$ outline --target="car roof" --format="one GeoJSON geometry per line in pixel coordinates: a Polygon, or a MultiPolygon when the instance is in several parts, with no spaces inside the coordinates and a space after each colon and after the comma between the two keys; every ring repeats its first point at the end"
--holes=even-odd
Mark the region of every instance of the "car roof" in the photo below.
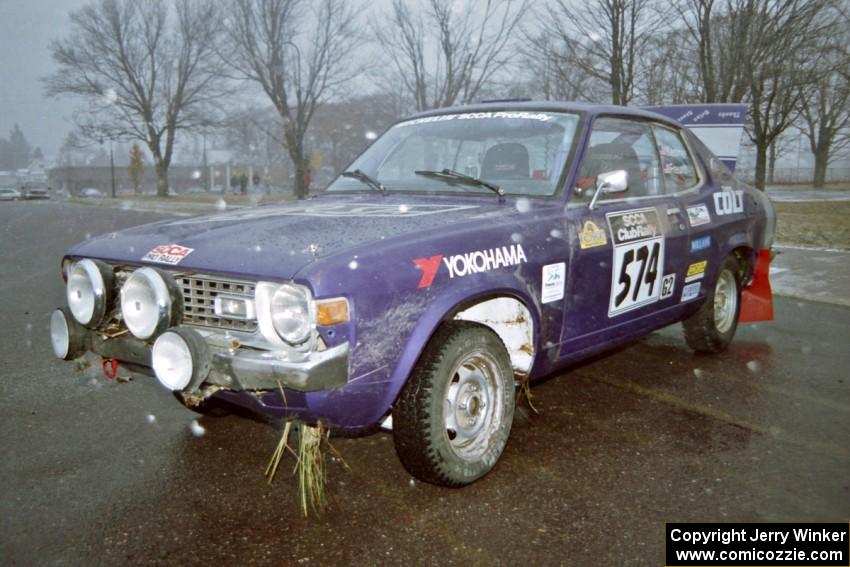
{"type": "Polygon", "coordinates": [[[400,122],[418,118],[446,114],[497,111],[537,111],[582,113],[592,117],[601,114],[643,118],[665,123],[672,126],[680,127],[679,123],[667,117],[657,113],[635,107],[631,107],[575,101],[524,101],[499,100],[465,105],[459,105],[435,109],[422,112],[403,118],[400,122]]]}

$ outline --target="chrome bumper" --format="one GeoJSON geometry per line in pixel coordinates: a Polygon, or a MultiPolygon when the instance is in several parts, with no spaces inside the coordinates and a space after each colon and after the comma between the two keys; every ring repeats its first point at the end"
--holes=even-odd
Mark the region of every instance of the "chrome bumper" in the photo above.
{"type": "MultiPolygon", "coordinates": [[[[295,359],[284,358],[271,351],[264,351],[248,348],[224,349],[209,344],[210,372],[202,384],[218,385],[225,389],[237,391],[250,390],[277,390],[280,386],[304,392],[331,389],[346,385],[348,378],[350,348],[348,342],[322,351],[315,351],[295,359]]],[[[130,337],[105,338],[84,328],[88,340],[87,349],[106,358],[111,358],[145,368],[152,374],[151,347],[144,341],[130,337]]]]}
{"type": "Polygon", "coordinates": [[[280,359],[272,352],[241,349],[231,351],[212,349],[212,368],[206,383],[219,385],[232,390],[260,390],[277,389],[281,386],[300,391],[311,391],[332,389],[344,385],[348,380],[349,344],[344,343],[326,350],[313,352],[300,361],[280,359]]]}

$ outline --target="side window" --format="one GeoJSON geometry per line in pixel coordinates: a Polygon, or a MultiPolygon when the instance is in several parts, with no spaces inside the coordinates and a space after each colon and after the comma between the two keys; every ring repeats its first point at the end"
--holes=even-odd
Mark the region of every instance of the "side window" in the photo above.
{"type": "Polygon", "coordinates": [[[695,186],[699,181],[693,161],[679,134],[672,130],[663,127],[655,126],[654,130],[660,156],[666,192],[670,194],[688,189],[695,186]]]}
{"type": "Polygon", "coordinates": [[[595,190],[596,177],[603,173],[616,170],[625,170],[628,175],[628,189],[626,193],[605,195],[601,195],[598,201],[659,195],[665,193],[660,171],[660,163],[651,127],[646,123],[617,118],[602,118],[596,119],[593,125],[588,146],[582,161],[574,193],[577,200],[589,202],[595,190]]]}

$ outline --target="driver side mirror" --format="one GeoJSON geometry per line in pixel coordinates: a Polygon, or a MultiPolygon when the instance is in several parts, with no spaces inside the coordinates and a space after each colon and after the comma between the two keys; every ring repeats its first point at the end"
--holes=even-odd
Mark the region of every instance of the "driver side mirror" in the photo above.
{"type": "Polygon", "coordinates": [[[625,170],[615,170],[599,174],[596,178],[596,189],[589,206],[592,211],[600,195],[601,194],[613,194],[625,192],[628,188],[628,172],[625,170]]]}

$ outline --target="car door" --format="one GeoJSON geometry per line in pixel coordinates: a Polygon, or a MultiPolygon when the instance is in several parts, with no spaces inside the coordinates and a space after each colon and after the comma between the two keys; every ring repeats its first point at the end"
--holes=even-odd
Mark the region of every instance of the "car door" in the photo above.
{"type": "Polygon", "coordinates": [[[568,207],[568,217],[576,236],[573,240],[562,336],[563,354],[567,356],[653,329],[673,321],[681,310],[676,293],[682,283],[677,280],[685,265],[688,235],[684,211],[675,197],[666,194],[659,155],[651,124],[642,120],[617,117],[598,117],[593,124],[568,207]],[[625,169],[629,183],[625,192],[598,195],[596,201],[592,203],[599,174],[625,169]]]}
{"type": "Polygon", "coordinates": [[[705,176],[696,165],[697,161],[678,129],[666,125],[654,124],[653,129],[657,141],[666,193],[677,200],[679,208],[684,212],[688,235],[688,245],[685,252],[687,260],[682,270],[677,276],[681,282],[681,290],[678,294],[680,303],[684,305],[698,298],[704,292],[702,279],[710,268],[708,259],[717,245],[712,234],[716,228],[713,218],[716,213],[712,199],[712,193],[704,180],[705,176]]]}

